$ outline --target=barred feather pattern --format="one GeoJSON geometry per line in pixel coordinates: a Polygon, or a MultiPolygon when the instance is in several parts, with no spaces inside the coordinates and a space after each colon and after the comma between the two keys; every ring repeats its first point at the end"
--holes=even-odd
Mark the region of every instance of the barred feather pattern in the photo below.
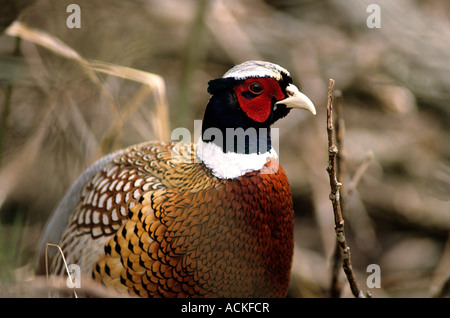
{"type": "MultiPolygon", "coordinates": [[[[258,171],[248,173],[236,179],[218,179],[201,163],[195,161],[195,146],[150,142],[132,147],[97,172],[83,188],[80,201],[71,215],[69,223],[62,235],[60,243],[68,262],[80,265],[82,271],[106,285],[131,294],[146,297],[282,297],[286,295],[293,252],[293,212],[290,188],[284,171],[275,159],[264,165],[265,173],[258,171]],[[175,153],[189,159],[180,161],[172,160],[175,153]]],[[[54,257],[51,270],[56,273],[63,273],[64,269],[60,258],[54,257]]]]}

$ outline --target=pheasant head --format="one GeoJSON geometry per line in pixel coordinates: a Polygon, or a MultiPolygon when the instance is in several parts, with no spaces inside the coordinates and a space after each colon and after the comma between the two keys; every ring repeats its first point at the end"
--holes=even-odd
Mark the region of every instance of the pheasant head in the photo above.
{"type": "Polygon", "coordinates": [[[198,157],[214,172],[217,177],[232,179],[253,170],[259,170],[268,158],[276,155],[273,149],[270,131],[270,126],[278,120],[284,117],[294,108],[305,109],[315,114],[316,110],[310,99],[298,90],[296,86],[292,84],[292,80],[288,71],[280,66],[269,62],[259,61],[248,61],[234,67],[225,73],[223,77],[209,82],[208,92],[212,95],[205,111],[202,129],[202,137],[198,143],[198,157]]]}

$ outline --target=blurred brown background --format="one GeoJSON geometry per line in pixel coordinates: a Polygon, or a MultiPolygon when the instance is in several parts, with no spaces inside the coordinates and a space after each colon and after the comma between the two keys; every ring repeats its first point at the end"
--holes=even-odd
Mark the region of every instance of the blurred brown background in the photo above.
{"type": "MultiPolygon", "coordinates": [[[[267,60],[281,65],[290,71],[295,83],[315,103],[318,113],[314,118],[305,112],[294,112],[280,122],[280,159],[292,185],[296,215],[296,247],[290,297],[328,297],[330,285],[330,265],[335,238],[327,172],[326,97],[328,79],[333,78],[342,93],[346,128],[345,141],[346,185],[366,158],[372,158],[358,185],[346,201],[346,229],[355,271],[362,291],[370,291],[374,297],[428,297],[437,295],[450,274],[450,107],[450,5],[448,1],[400,1],[216,0],[212,1],[178,0],[161,1],[151,0],[39,0],[3,1],[0,7],[0,295],[11,295],[14,285],[33,280],[32,267],[35,244],[49,215],[76,177],[99,157],[113,150],[147,140],[169,138],[172,129],[181,126],[193,129],[193,119],[201,119],[208,98],[207,81],[221,76],[230,66],[251,59],[267,60]],[[379,264],[381,271],[381,288],[367,288],[368,264],[379,264]],[[67,28],[66,21],[71,13],[65,11],[72,2],[81,8],[81,28],[67,28]],[[372,13],[366,10],[371,2],[380,6],[380,28],[369,28],[365,22],[372,13]],[[129,68],[146,72],[134,74],[129,68]]],[[[343,296],[352,296],[343,277],[343,296]]],[[[23,296],[17,289],[13,295],[23,296]]]]}

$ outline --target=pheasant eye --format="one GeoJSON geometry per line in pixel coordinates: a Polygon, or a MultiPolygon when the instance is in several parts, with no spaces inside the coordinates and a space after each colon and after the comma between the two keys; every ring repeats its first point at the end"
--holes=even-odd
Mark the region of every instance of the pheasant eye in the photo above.
{"type": "Polygon", "coordinates": [[[262,85],[258,82],[253,82],[249,84],[248,88],[251,93],[258,95],[262,93],[264,89],[262,85]]]}

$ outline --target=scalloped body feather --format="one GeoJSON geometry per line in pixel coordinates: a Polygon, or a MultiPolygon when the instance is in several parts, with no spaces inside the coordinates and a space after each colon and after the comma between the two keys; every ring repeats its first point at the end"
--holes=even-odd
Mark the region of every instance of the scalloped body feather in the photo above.
{"type": "MultiPolygon", "coordinates": [[[[172,146],[183,147],[178,145],[151,142],[128,148],[96,172],[81,189],[81,199],[62,234],[60,245],[63,250],[71,252],[66,255],[68,262],[80,265],[82,271],[106,285],[144,297],[250,297],[282,297],[286,295],[293,250],[293,212],[290,188],[285,174],[274,158],[268,162],[264,169],[273,169],[273,173],[254,171],[232,180],[218,179],[201,163],[175,163],[171,161],[172,146]]],[[[53,257],[51,264],[51,273],[63,273],[65,269],[59,257],[53,257]]],[[[195,146],[185,147],[176,151],[195,158],[195,146]]]]}

